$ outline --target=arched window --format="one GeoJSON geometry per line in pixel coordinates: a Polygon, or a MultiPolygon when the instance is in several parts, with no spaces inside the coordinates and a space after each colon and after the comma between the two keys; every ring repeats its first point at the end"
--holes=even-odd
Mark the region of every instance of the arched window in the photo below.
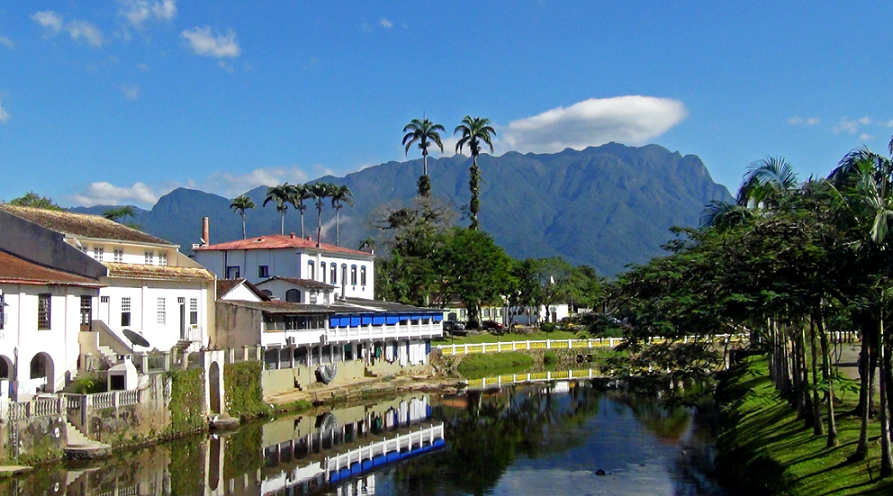
{"type": "Polygon", "coordinates": [[[330,283],[334,285],[337,284],[337,264],[332,262],[330,270],[330,283]]]}
{"type": "Polygon", "coordinates": [[[291,289],[286,292],[286,302],[301,303],[301,294],[299,290],[295,289],[291,289]]]}
{"type": "Polygon", "coordinates": [[[320,281],[324,283],[326,282],[326,264],[325,262],[321,262],[320,267],[320,281]]]}
{"type": "Polygon", "coordinates": [[[360,282],[361,286],[365,286],[367,283],[367,276],[366,267],[361,265],[360,270],[360,282]]]}
{"type": "Polygon", "coordinates": [[[350,277],[350,281],[351,285],[357,285],[357,266],[352,264],[351,268],[350,277]]]}
{"type": "Polygon", "coordinates": [[[308,261],[307,266],[307,273],[305,277],[305,279],[313,280],[315,279],[314,268],[314,262],[312,261],[308,261]]]}
{"type": "Polygon", "coordinates": [[[262,290],[262,293],[266,295],[268,297],[272,297],[273,295],[272,291],[270,290],[262,290]]]}

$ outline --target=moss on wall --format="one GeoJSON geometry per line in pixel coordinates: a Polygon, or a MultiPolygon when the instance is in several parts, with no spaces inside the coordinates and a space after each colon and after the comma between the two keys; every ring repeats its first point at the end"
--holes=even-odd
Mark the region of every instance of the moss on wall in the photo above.
{"type": "Polygon", "coordinates": [[[201,430],[207,427],[204,417],[204,369],[189,369],[169,372],[165,373],[165,389],[169,386],[171,394],[169,408],[171,415],[171,423],[168,429],[167,435],[176,435],[201,430]]]}
{"type": "Polygon", "coordinates": [[[255,361],[224,364],[224,373],[226,412],[232,417],[249,417],[263,415],[270,412],[270,408],[263,402],[262,378],[263,366],[262,362],[255,361]]]}

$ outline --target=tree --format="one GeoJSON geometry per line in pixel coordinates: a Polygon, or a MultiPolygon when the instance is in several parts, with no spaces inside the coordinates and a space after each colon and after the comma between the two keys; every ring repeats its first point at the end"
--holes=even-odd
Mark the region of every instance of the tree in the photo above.
{"type": "Polygon", "coordinates": [[[312,199],[313,197],[309,191],[307,185],[300,184],[296,184],[291,187],[290,194],[290,203],[299,211],[301,220],[300,222],[301,228],[301,234],[302,240],[305,236],[304,221],[304,214],[307,207],[304,203],[304,200],[312,199]]]}
{"type": "Polygon", "coordinates": [[[340,211],[344,204],[353,206],[352,191],[345,185],[338,186],[333,186],[331,193],[331,203],[336,212],[336,241],[335,245],[339,247],[340,239],[340,211]]]}
{"type": "Polygon", "coordinates": [[[288,208],[288,204],[292,201],[294,189],[295,187],[286,183],[272,187],[268,187],[264,202],[262,206],[265,207],[269,201],[275,202],[276,208],[279,212],[281,217],[281,225],[280,234],[284,235],[284,220],[285,214],[288,208]]]}
{"type": "Polygon", "coordinates": [[[737,201],[740,206],[748,206],[752,204],[758,206],[763,205],[773,207],[778,206],[779,197],[799,187],[797,176],[790,164],[783,157],[768,157],[751,164],[738,191],[737,201]]]}
{"type": "Polygon", "coordinates": [[[133,229],[141,229],[140,225],[133,222],[126,222],[127,217],[135,218],[136,214],[135,210],[133,206],[121,206],[121,207],[109,209],[103,212],[102,216],[105,218],[122,224],[133,229]]]}
{"type": "Polygon", "coordinates": [[[8,202],[11,205],[26,207],[30,207],[51,210],[63,210],[63,208],[54,202],[51,198],[42,196],[32,191],[28,191],[25,195],[16,198],[8,202]]]}
{"type": "Polygon", "coordinates": [[[464,302],[469,312],[469,321],[479,321],[480,309],[482,305],[502,303],[502,297],[510,289],[508,277],[511,260],[499,246],[485,233],[474,230],[454,228],[443,234],[435,265],[441,272],[440,297],[441,301],[449,302],[458,300],[464,302]]]}
{"type": "Polygon", "coordinates": [[[443,147],[440,135],[438,131],[445,132],[445,128],[439,124],[435,124],[426,118],[422,120],[414,119],[404,127],[403,131],[405,134],[402,142],[405,147],[405,152],[408,156],[408,151],[413,143],[418,142],[418,146],[422,153],[424,166],[423,173],[418,182],[418,190],[419,196],[429,196],[431,187],[428,175],[428,167],[427,163],[428,149],[432,143],[437,145],[443,153],[443,147]]]}
{"type": "Polygon", "coordinates": [[[241,215],[243,239],[246,239],[246,210],[256,208],[256,204],[247,196],[243,194],[235,198],[229,207],[241,215]]]}
{"type": "Polygon", "coordinates": [[[317,247],[319,247],[321,242],[321,224],[322,210],[325,199],[331,197],[334,192],[335,186],[329,183],[322,182],[318,182],[307,186],[308,199],[313,199],[316,205],[318,216],[317,220],[318,225],[317,240],[317,247]]]}
{"type": "Polygon", "coordinates": [[[482,142],[488,145],[492,154],[494,149],[492,143],[492,138],[497,134],[487,118],[471,117],[466,115],[463,119],[461,124],[455,128],[454,134],[460,133],[461,137],[457,143],[456,150],[460,154],[464,147],[468,147],[472,157],[472,164],[470,168],[470,180],[469,185],[471,193],[471,199],[469,205],[469,211],[471,218],[470,230],[478,230],[479,197],[480,181],[480,170],[477,163],[477,158],[480,153],[480,146],[482,142]]]}

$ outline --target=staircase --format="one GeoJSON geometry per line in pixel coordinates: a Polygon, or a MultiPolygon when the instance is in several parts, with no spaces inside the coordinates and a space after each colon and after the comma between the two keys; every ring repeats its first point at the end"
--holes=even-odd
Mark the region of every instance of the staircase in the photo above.
{"type": "Polygon", "coordinates": [[[91,440],[72,424],[67,420],[65,420],[67,444],[63,451],[68,459],[91,459],[105,457],[111,455],[111,446],[100,442],[91,440]]]}
{"type": "Polygon", "coordinates": [[[90,439],[86,436],[76,427],[67,420],[65,422],[66,425],[67,447],[82,447],[94,444],[101,444],[90,439]]]}

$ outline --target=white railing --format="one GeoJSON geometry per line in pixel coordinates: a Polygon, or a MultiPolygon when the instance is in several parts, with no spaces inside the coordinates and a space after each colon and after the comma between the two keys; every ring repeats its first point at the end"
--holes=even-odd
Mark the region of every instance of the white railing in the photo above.
{"type": "Polygon", "coordinates": [[[426,444],[431,446],[437,440],[444,439],[444,425],[440,424],[403,435],[398,435],[394,438],[370,444],[369,446],[361,447],[344,454],[325,458],[323,464],[328,474],[343,468],[350,468],[352,464],[370,460],[379,455],[385,455],[392,452],[399,452],[404,449],[410,450],[414,447],[420,447],[426,444]]]}
{"type": "MultiPolygon", "coordinates": [[[[614,348],[622,342],[622,338],[599,338],[595,339],[540,340],[495,342],[487,343],[442,345],[436,347],[445,355],[494,353],[524,350],[559,349],[585,349],[614,348]]],[[[747,341],[748,336],[739,334],[732,335],[715,335],[706,341],[723,343],[747,341]]],[[[686,336],[679,342],[686,343],[692,341],[705,341],[705,338],[699,338],[686,336]]],[[[667,340],[663,338],[656,338],[649,341],[653,344],[665,343],[667,340]]]]}
{"type": "Polygon", "coordinates": [[[387,338],[406,338],[440,336],[443,332],[441,323],[430,323],[432,324],[386,325],[365,325],[354,327],[340,327],[330,328],[326,330],[326,339],[330,342],[365,340],[371,340],[387,338]]]}
{"type": "Polygon", "coordinates": [[[509,374],[493,377],[469,380],[464,381],[467,389],[482,389],[499,387],[512,384],[523,383],[546,382],[556,380],[568,380],[601,378],[606,377],[596,368],[581,369],[562,371],[539,372],[522,374],[509,374]]]}
{"type": "Polygon", "coordinates": [[[88,406],[94,409],[105,409],[131,405],[140,403],[140,390],[129,390],[127,391],[115,391],[85,395],[88,406]]]}
{"type": "Polygon", "coordinates": [[[40,398],[27,402],[10,402],[8,412],[10,420],[19,420],[27,418],[53,416],[58,416],[62,414],[65,403],[64,398],[40,398]]]}

